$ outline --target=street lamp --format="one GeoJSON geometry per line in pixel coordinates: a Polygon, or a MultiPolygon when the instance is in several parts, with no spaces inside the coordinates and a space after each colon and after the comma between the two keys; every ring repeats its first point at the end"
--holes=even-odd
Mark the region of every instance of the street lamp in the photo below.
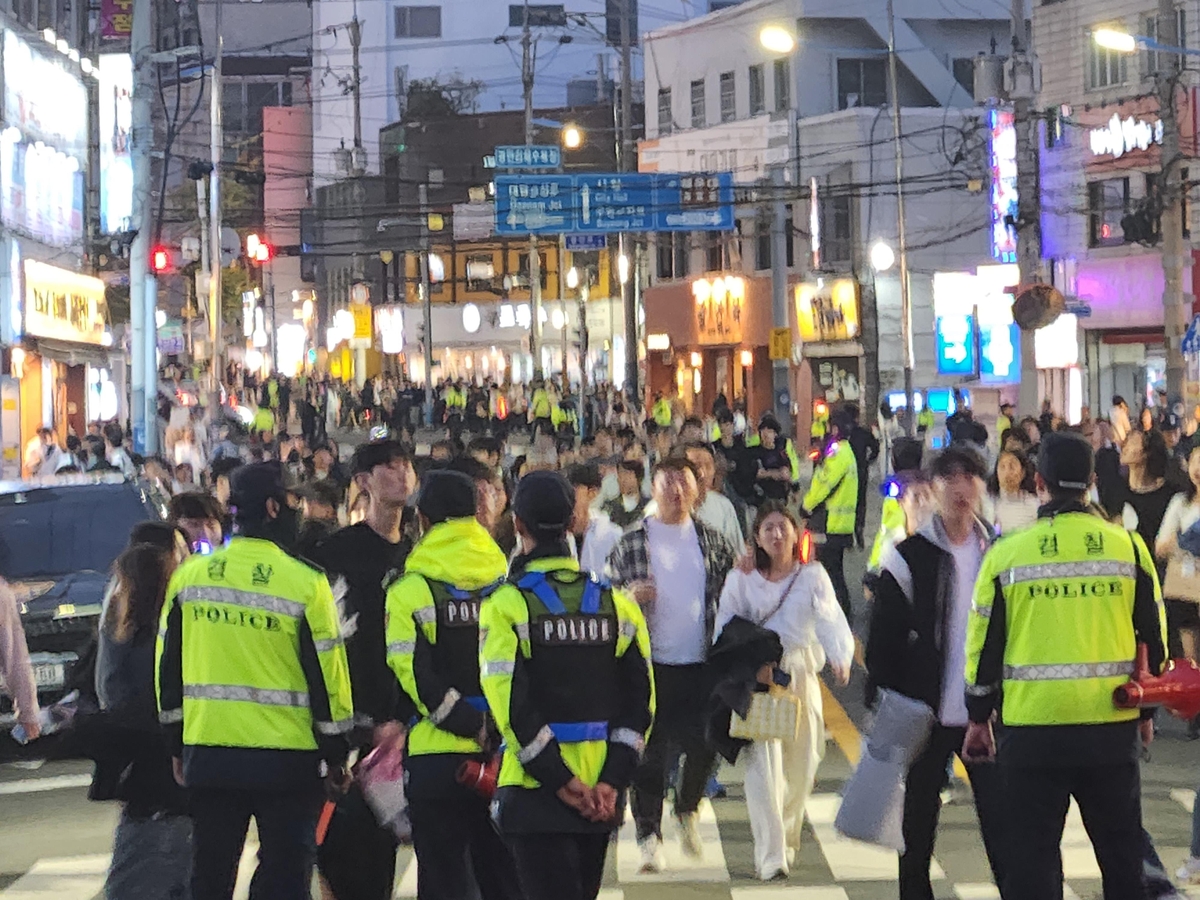
{"type": "Polygon", "coordinates": [[[584,138],[584,134],[581,128],[574,124],[566,124],[562,131],[562,143],[564,147],[569,150],[579,149],[582,145],[584,138]]]}
{"type": "Polygon", "coordinates": [[[568,288],[573,290],[579,287],[579,276],[578,269],[573,266],[566,272],[566,280],[568,288]]]}
{"type": "Polygon", "coordinates": [[[1116,29],[1102,28],[1093,32],[1092,37],[1096,44],[1104,48],[1124,53],[1130,53],[1135,51],[1138,41],[1136,36],[1122,32],[1116,29]]]}
{"type": "Polygon", "coordinates": [[[795,50],[797,43],[795,34],[786,27],[778,25],[767,25],[760,31],[759,40],[762,47],[770,52],[780,54],[790,54],[795,50]]]}
{"type": "Polygon", "coordinates": [[[884,272],[889,270],[895,262],[895,254],[891,247],[884,241],[879,240],[870,248],[870,262],[873,269],[877,272],[884,272]]]}

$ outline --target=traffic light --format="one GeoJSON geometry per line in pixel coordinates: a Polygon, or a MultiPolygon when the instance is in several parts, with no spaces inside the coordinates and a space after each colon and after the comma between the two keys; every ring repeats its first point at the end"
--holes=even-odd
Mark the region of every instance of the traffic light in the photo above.
{"type": "Polygon", "coordinates": [[[166,247],[162,245],[156,245],[151,251],[150,267],[152,272],[156,275],[161,275],[170,272],[172,268],[172,258],[170,250],[166,247]]]}
{"type": "Polygon", "coordinates": [[[246,255],[249,261],[260,265],[269,262],[274,256],[274,247],[257,234],[253,233],[246,237],[246,255]]]}

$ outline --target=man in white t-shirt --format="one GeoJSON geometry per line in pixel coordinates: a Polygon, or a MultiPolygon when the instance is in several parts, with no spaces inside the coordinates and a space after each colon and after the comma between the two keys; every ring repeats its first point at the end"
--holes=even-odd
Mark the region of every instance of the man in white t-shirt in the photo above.
{"type": "Polygon", "coordinates": [[[716,462],[712,448],[707,444],[697,442],[687,444],[685,448],[686,457],[696,469],[698,476],[698,500],[695,513],[697,519],[720,533],[740,556],[745,548],[745,541],[738,515],[733,503],[726,497],[713,489],[716,472],[716,462]]]}
{"type": "Polygon", "coordinates": [[[664,866],[661,823],[667,771],[680,749],[685,756],[676,793],[675,813],[684,854],[695,858],[701,855],[697,810],[715,763],[715,753],[705,744],[704,719],[710,690],[704,664],[712,638],[717,605],[724,581],[736,558],[734,549],[722,535],[693,516],[699,491],[694,467],[687,459],[669,457],[656,464],[652,485],[656,511],[623,536],[608,560],[608,573],[614,585],[625,589],[643,607],[649,628],[656,686],[656,720],[642,762],[632,781],[632,805],[644,873],[662,872],[664,866]]]}
{"type": "Polygon", "coordinates": [[[574,515],[569,532],[581,570],[603,576],[607,559],[624,533],[620,527],[611,522],[604,513],[592,507],[601,490],[602,479],[597,466],[590,464],[577,464],[569,469],[565,475],[575,491],[576,501],[574,515]]]}

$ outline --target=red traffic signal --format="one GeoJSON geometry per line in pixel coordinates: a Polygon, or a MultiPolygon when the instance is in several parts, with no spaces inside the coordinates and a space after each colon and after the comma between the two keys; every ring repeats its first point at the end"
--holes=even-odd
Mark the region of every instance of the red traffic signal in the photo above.
{"type": "Polygon", "coordinates": [[[164,246],[160,245],[152,248],[150,261],[151,271],[156,275],[165,273],[170,271],[172,267],[172,258],[170,250],[164,246]]]}
{"type": "Polygon", "coordinates": [[[270,261],[274,256],[274,247],[266,241],[262,239],[256,234],[249,234],[246,239],[246,255],[250,262],[258,264],[264,264],[270,261]]]}

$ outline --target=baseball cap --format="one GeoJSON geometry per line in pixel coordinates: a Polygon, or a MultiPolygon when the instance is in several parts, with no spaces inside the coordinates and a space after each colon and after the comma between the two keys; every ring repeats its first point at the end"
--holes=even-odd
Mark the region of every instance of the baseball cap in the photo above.
{"type": "Polygon", "coordinates": [[[575,496],[574,488],[560,473],[552,471],[535,471],[524,476],[518,484],[513,502],[514,515],[538,538],[555,539],[565,533],[570,524],[574,512],[575,496]]]}
{"type": "Polygon", "coordinates": [[[265,517],[267,500],[274,499],[282,503],[286,501],[288,491],[284,478],[283,470],[278,462],[263,462],[240,467],[231,475],[230,496],[229,505],[235,517],[253,519],[265,517]]]}
{"type": "Polygon", "coordinates": [[[1042,439],[1038,460],[1038,472],[1051,489],[1066,490],[1083,492],[1089,489],[1094,471],[1094,455],[1090,443],[1080,435],[1067,432],[1053,432],[1042,439]]]}
{"type": "Polygon", "coordinates": [[[418,512],[427,518],[432,525],[452,519],[474,517],[477,506],[477,493],[474,481],[466,474],[446,469],[437,469],[426,472],[422,479],[422,483],[417,503],[418,512]]]}
{"type": "Polygon", "coordinates": [[[375,440],[360,445],[356,449],[351,460],[350,473],[352,477],[362,473],[369,473],[375,468],[382,465],[387,465],[398,459],[409,459],[410,455],[407,449],[397,441],[391,440],[375,440]]]}

